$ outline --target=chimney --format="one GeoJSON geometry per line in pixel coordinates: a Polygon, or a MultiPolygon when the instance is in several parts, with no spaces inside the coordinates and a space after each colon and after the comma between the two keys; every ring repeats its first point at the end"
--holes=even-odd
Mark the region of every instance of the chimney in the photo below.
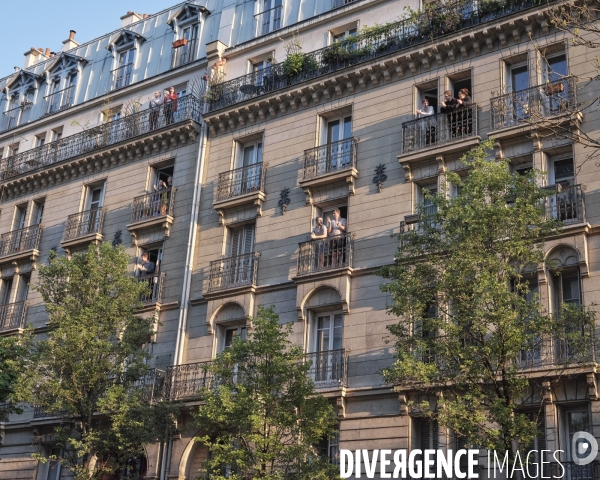
{"type": "Polygon", "coordinates": [[[142,15],[139,14],[135,12],[128,11],[126,15],[120,17],[121,21],[121,28],[125,27],[139,21],[143,19],[142,15]]]}
{"type": "Polygon", "coordinates": [[[147,14],[143,14],[143,19],[145,19],[149,17],[149,15],[147,14]]]}
{"type": "Polygon", "coordinates": [[[49,56],[44,54],[44,50],[41,48],[37,48],[31,47],[30,50],[24,53],[25,58],[24,67],[22,68],[27,68],[38,63],[43,61],[49,58],[49,56]]]}
{"type": "Polygon", "coordinates": [[[69,38],[66,40],[62,42],[63,46],[61,50],[63,52],[70,50],[79,46],[79,43],[75,41],[75,37],[76,31],[72,30],[70,30],[69,38]]]}
{"type": "Polygon", "coordinates": [[[50,48],[46,48],[45,52],[45,56],[47,57],[51,57],[51,53],[50,48]]]}

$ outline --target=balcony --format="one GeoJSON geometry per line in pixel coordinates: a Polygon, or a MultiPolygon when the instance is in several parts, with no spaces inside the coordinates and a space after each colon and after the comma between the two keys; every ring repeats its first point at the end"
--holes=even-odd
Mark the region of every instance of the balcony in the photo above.
{"type": "Polygon", "coordinates": [[[0,263],[10,263],[14,261],[28,259],[34,262],[39,255],[39,244],[43,227],[40,225],[33,225],[28,227],[13,231],[0,235],[0,263]]]}
{"type": "Polygon", "coordinates": [[[162,272],[155,272],[151,274],[144,274],[137,277],[140,283],[144,282],[148,284],[148,291],[142,296],[141,300],[144,305],[151,305],[155,304],[160,305],[162,302],[163,291],[166,277],[166,273],[162,272]]]}
{"type": "Polygon", "coordinates": [[[299,249],[297,269],[297,276],[304,276],[327,271],[352,268],[353,240],[354,235],[350,233],[345,234],[318,240],[312,240],[305,242],[299,243],[299,249]]]}
{"type": "Polygon", "coordinates": [[[564,225],[570,225],[582,223],[586,221],[584,195],[581,185],[569,186],[564,187],[560,184],[545,187],[546,190],[557,192],[545,198],[545,205],[547,218],[553,218],[560,221],[564,225]]]}
{"type": "Polygon", "coordinates": [[[159,226],[163,228],[165,238],[169,238],[170,228],[173,222],[173,213],[176,189],[174,188],[168,188],[161,191],[156,191],[143,195],[134,198],[131,208],[131,218],[127,228],[136,241],[139,235],[139,232],[159,226]]]}
{"type": "Polygon", "coordinates": [[[119,67],[111,71],[111,86],[110,90],[112,91],[120,89],[126,87],[130,85],[132,80],[133,67],[133,63],[130,63],[119,67]]]}
{"type": "Polygon", "coordinates": [[[354,3],[355,0],[333,0],[332,10],[333,9],[343,7],[343,6],[354,3]]]}
{"type": "Polygon", "coordinates": [[[145,402],[154,402],[161,399],[162,393],[165,386],[166,372],[163,370],[153,368],[145,375],[133,383],[133,390],[139,390],[142,394],[142,400],[145,402]]]}
{"type": "Polygon", "coordinates": [[[265,199],[264,185],[265,177],[265,168],[262,162],[232,170],[220,174],[218,180],[217,185],[216,200],[212,203],[215,208],[223,218],[226,210],[246,205],[256,205],[259,217],[260,216],[263,203],[265,199]]]}
{"type": "Polygon", "coordinates": [[[0,125],[0,131],[6,131],[29,122],[31,119],[32,102],[24,102],[19,106],[11,109],[7,111],[2,114],[2,119],[0,125]]]}
{"type": "Polygon", "coordinates": [[[49,115],[73,106],[74,102],[75,87],[73,85],[62,90],[53,93],[45,97],[44,98],[44,116],[49,115]]]}
{"type": "Polygon", "coordinates": [[[106,208],[99,208],[85,211],[74,214],[68,216],[64,233],[61,242],[61,246],[66,250],[79,246],[91,243],[97,243],[101,241],[103,237],[102,232],[103,223],[106,211],[106,208]]]}
{"type": "Polygon", "coordinates": [[[18,302],[0,306],[0,334],[15,331],[23,330],[27,307],[27,302],[18,302]]]}
{"type": "Polygon", "coordinates": [[[254,252],[210,262],[208,289],[208,293],[213,293],[219,291],[241,287],[252,287],[256,285],[259,253],[254,252]]]}
{"type": "Polygon", "coordinates": [[[186,39],[181,39],[186,41],[180,46],[172,48],[172,68],[176,68],[192,62],[196,59],[196,53],[198,40],[195,38],[190,40],[186,39]]]}
{"type": "Polygon", "coordinates": [[[281,5],[270,9],[257,14],[255,16],[257,27],[257,31],[256,36],[260,36],[265,35],[274,31],[281,29],[283,25],[282,22],[283,6],[281,5]]]}
{"type": "MultiPolygon", "coordinates": [[[[402,153],[406,154],[447,144],[473,138],[479,140],[478,123],[478,105],[473,105],[458,109],[450,113],[441,113],[402,123],[402,153]]],[[[448,148],[444,148],[444,152],[448,152],[448,148]]]]}
{"type": "MultiPolygon", "coordinates": [[[[578,107],[575,81],[574,77],[565,77],[565,78],[526,89],[491,98],[490,102],[491,106],[492,130],[499,130],[526,125],[527,126],[543,126],[552,117],[567,116],[577,111],[578,107]]],[[[522,131],[518,130],[513,135],[518,136],[522,131]]]]}
{"type": "Polygon", "coordinates": [[[308,375],[314,382],[316,389],[341,388],[346,386],[347,376],[347,357],[344,349],[332,350],[305,354],[305,361],[311,363],[308,375]]]}
{"type": "Polygon", "coordinates": [[[213,112],[258,97],[360,64],[412,47],[430,42],[435,38],[498,19],[527,9],[540,4],[538,0],[527,0],[502,4],[491,2],[482,3],[474,0],[468,0],[442,6],[431,14],[421,12],[413,18],[405,18],[395,23],[388,32],[357,41],[352,41],[352,37],[342,42],[308,53],[301,72],[293,75],[285,75],[282,63],[275,64],[259,73],[252,73],[212,86],[208,111],[213,112]],[[443,22],[444,18],[457,18],[454,25],[448,26],[448,22],[443,22]]]}
{"type": "Polygon", "coordinates": [[[175,401],[193,398],[197,398],[201,389],[210,385],[211,375],[207,368],[212,362],[201,362],[177,366],[168,367],[166,371],[166,381],[163,396],[165,400],[175,401]]]}
{"type": "Polygon", "coordinates": [[[179,122],[191,120],[201,123],[202,102],[190,94],[179,99],[177,103],[179,109],[172,115],[165,115],[164,109],[147,109],[133,114],[112,122],[96,126],[74,135],[66,137],[0,160],[0,181],[2,181],[82,155],[95,153],[102,149],[118,143],[144,135],[165,127],[174,126],[179,122]]]}

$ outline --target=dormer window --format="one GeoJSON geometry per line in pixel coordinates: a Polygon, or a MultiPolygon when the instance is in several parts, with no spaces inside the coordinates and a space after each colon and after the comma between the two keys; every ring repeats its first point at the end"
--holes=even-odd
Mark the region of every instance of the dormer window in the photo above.
{"type": "Polygon", "coordinates": [[[173,43],[173,55],[172,68],[175,68],[193,61],[196,59],[198,42],[199,24],[195,23],[181,28],[180,31],[179,39],[173,43]]]}
{"type": "Polygon", "coordinates": [[[5,109],[2,113],[0,129],[2,131],[17,127],[32,120],[31,115],[32,108],[36,92],[38,76],[28,72],[21,71],[21,73],[8,82],[5,88],[5,96],[8,100],[4,102],[5,109]]]}
{"type": "Polygon", "coordinates": [[[113,90],[123,88],[131,84],[134,63],[135,55],[135,48],[118,53],[118,67],[112,72],[113,84],[113,90]]]}
{"type": "Polygon", "coordinates": [[[261,11],[255,15],[257,22],[257,36],[265,35],[283,27],[283,0],[261,0],[260,5],[261,11]]]}
{"type": "Polygon", "coordinates": [[[116,90],[129,86],[133,81],[133,76],[135,68],[136,52],[140,47],[142,43],[146,40],[143,36],[131,31],[123,30],[106,47],[112,54],[114,58],[114,66],[111,72],[111,90],[116,90]]]}
{"type": "Polygon", "coordinates": [[[49,78],[47,93],[44,99],[44,115],[52,114],[74,105],[76,101],[76,88],[81,66],[86,63],[85,59],[69,54],[63,53],[49,68],[47,73],[49,78]]]}

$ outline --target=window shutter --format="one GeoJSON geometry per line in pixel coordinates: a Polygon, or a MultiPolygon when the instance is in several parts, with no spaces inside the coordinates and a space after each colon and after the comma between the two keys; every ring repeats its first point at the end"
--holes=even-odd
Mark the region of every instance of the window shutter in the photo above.
{"type": "Polygon", "coordinates": [[[247,254],[252,253],[254,244],[254,224],[244,226],[244,237],[243,250],[242,254],[247,254]]]}
{"type": "Polygon", "coordinates": [[[239,255],[240,253],[241,236],[243,235],[243,228],[239,228],[231,231],[231,247],[230,256],[234,257],[239,255]]]}
{"type": "Polygon", "coordinates": [[[430,425],[425,418],[421,418],[419,422],[420,424],[420,449],[422,450],[431,449],[431,444],[430,425]]]}

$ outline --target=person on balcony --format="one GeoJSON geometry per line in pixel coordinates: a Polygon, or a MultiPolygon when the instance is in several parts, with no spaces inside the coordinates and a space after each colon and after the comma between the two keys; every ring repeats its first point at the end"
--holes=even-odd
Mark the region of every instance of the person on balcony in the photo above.
{"type": "Polygon", "coordinates": [[[450,139],[454,137],[456,133],[456,110],[458,105],[458,100],[454,98],[452,93],[449,89],[444,92],[444,100],[441,104],[440,112],[446,114],[450,138],[450,139]]]}
{"type": "Polygon", "coordinates": [[[456,112],[457,120],[457,131],[456,129],[457,136],[466,136],[471,134],[472,128],[472,100],[469,95],[469,91],[466,87],[459,91],[458,95],[456,112]]]}
{"type": "Polygon", "coordinates": [[[330,217],[327,218],[327,229],[329,237],[333,237],[329,242],[329,247],[331,250],[331,266],[334,268],[341,265],[344,261],[345,253],[346,240],[343,235],[346,233],[347,223],[346,219],[341,217],[341,211],[337,208],[333,213],[334,219],[332,221],[330,217]]]}
{"type": "MultiPolygon", "coordinates": [[[[435,114],[433,107],[429,105],[429,102],[427,98],[423,98],[422,103],[422,108],[416,110],[417,118],[420,119],[424,119],[420,122],[420,130],[421,138],[424,138],[424,143],[426,147],[435,143],[435,135],[436,127],[434,114],[435,114]]],[[[421,145],[421,140],[417,143],[421,145]]]]}
{"type": "Polygon", "coordinates": [[[158,128],[158,121],[160,113],[160,107],[164,104],[161,91],[157,91],[154,93],[154,97],[149,97],[149,106],[150,110],[149,117],[149,126],[150,130],[154,130],[154,129],[158,128]]]}
{"type": "Polygon", "coordinates": [[[325,243],[323,240],[327,238],[328,234],[328,229],[324,226],[322,217],[317,217],[315,221],[316,225],[311,232],[311,240],[316,240],[314,249],[315,255],[315,265],[317,269],[322,269],[324,265],[324,259],[325,243]]]}
{"type": "Polygon", "coordinates": [[[169,188],[163,180],[159,180],[158,185],[153,186],[155,193],[152,206],[153,216],[156,216],[160,214],[165,214],[169,199],[169,188]]]}
{"type": "Polygon", "coordinates": [[[141,256],[141,262],[137,265],[140,276],[145,275],[149,275],[155,272],[155,263],[149,260],[148,253],[143,252],[141,256]]]}
{"type": "Polygon", "coordinates": [[[178,96],[176,92],[174,87],[170,87],[169,89],[165,91],[164,102],[164,115],[166,120],[166,124],[169,125],[174,122],[174,115],[177,110],[178,105],[177,104],[178,96]]]}

